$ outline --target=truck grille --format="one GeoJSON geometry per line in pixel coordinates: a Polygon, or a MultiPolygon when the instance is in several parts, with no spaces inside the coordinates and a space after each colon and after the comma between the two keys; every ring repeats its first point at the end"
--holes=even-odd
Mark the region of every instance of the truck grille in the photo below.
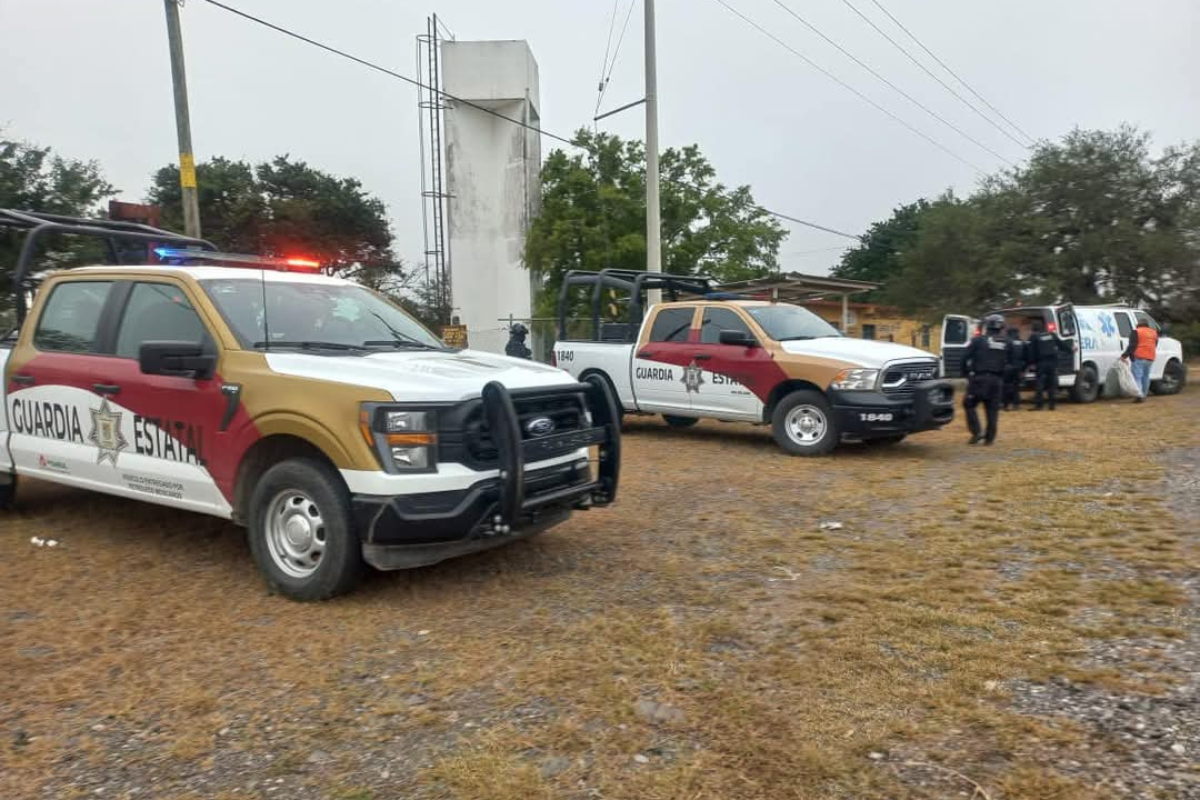
{"type": "MultiPolygon", "coordinates": [[[[582,390],[560,390],[548,392],[527,393],[518,390],[511,393],[523,441],[528,441],[584,430],[590,427],[586,413],[586,403],[582,390]]],[[[440,435],[439,456],[441,461],[457,461],[476,469],[495,467],[498,462],[498,453],[480,402],[476,402],[469,405],[463,412],[443,421],[440,435]]],[[[579,446],[564,441],[560,448],[547,448],[539,451],[540,459],[551,458],[574,451],[579,446]]]]}
{"type": "Polygon", "coordinates": [[[914,393],[916,384],[925,381],[934,379],[938,377],[938,367],[936,361],[923,361],[889,366],[884,371],[882,383],[882,391],[889,396],[898,397],[910,396],[914,393]]]}

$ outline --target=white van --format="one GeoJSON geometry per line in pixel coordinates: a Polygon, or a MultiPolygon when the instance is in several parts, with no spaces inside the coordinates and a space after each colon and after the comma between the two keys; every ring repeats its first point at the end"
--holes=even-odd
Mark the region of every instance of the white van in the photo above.
{"type": "MultiPolygon", "coordinates": [[[[1021,307],[987,312],[1003,315],[1007,327],[1018,327],[1024,340],[1029,338],[1034,320],[1041,320],[1047,330],[1057,337],[1059,344],[1059,384],[1078,402],[1092,402],[1100,396],[1108,371],[1128,346],[1131,332],[1142,319],[1160,331],[1160,326],[1145,311],[1119,306],[1080,306],[1064,305],[1021,307]]],[[[1151,374],[1151,390],[1156,394],[1176,394],[1186,384],[1186,365],[1180,341],[1161,335],[1151,374]]],[[[942,337],[942,368],[944,377],[963,377],[962,360],[967,343],[978,330],[978,319],[961,315],[949,315],[944,318],[942,337]]]]}

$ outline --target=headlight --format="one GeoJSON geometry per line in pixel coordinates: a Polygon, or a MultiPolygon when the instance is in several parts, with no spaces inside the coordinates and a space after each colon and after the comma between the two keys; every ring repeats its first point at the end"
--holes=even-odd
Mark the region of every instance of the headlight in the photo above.
{"type": "Polygon", "coordinates": [[[363,408],[360,414],[360,428],[365,441],[378,455],[387,472],[424,471],[436,469],[437,424],[435,411],[400,409],[370,404],[363,408]]]}
{"type": "Polygon", "coordinates": [[[873,369],[847,369],[839,372],[830,385],[830,389],[842,391],[868,391],[874,389],[879,375],[879,370],[873,369]]]}

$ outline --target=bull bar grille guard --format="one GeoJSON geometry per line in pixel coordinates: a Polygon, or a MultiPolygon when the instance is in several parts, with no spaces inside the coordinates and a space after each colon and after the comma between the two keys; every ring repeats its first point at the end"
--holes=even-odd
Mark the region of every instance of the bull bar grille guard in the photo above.
{"type": "Polygon", "coordinates": [[[522,516],[550,505],[562,504],[574,501],[583,507],[608,505],[615,500],[619,482],[621,446],[620,419],[615,400],[608,385],[600,377],[592,376],[584,380],[584,391],[593,418],[593,428],[578,432],[580,446],[599,444],[599,456],[596,480],[557,489],[529,497],[525,494],[525,466],[527,449],[536,453],[537,440],[523,440],[513,399],[508,389],[497,381],[485,385],[482,392],[484,414],[499,455],[499,496],[493,521],[498,526],[510,526],[522,516]]]}

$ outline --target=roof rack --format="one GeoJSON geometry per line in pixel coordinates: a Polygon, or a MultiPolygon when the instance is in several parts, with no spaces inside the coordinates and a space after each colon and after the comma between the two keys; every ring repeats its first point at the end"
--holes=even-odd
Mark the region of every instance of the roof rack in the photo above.
{"type": "Polygon", "coordinates": [[[120,263],[117,241],[143,242],[164,245],[172,244],[210,251],[218,250],[211,242],[138,223],[76,217],[40,212],[0,209],[0,231],[8,229],[25,232],[25,238],[13,274],[16,313],[18,326],[23,323],[27,311],[25,290],[28,286],[29,269],[39,240],[44,234],[57,233],[101,238],[106,242],[108,259],[112,264],[120,263]]]}
{"type": "Polygon", "coordinates": [[[604,288],[629,291],[628,322],[631,326],[640,326],[643,316],[643,292],[656,289],[665,291],[672,302],[678,300],[680,294],[697,295],[707,295],[713,292],[713,279],[706,276],[686,276],[667,273],[620,269],[605,269],[598,272],[575,270],[568,271],[562,281],[558,306],[558,339],[563,340],[568,339],[566,322],[570,288],[580,286],[591,286],[591,317],[594,340],[601,340],[600,312],[601,300],[604,288]]]}

